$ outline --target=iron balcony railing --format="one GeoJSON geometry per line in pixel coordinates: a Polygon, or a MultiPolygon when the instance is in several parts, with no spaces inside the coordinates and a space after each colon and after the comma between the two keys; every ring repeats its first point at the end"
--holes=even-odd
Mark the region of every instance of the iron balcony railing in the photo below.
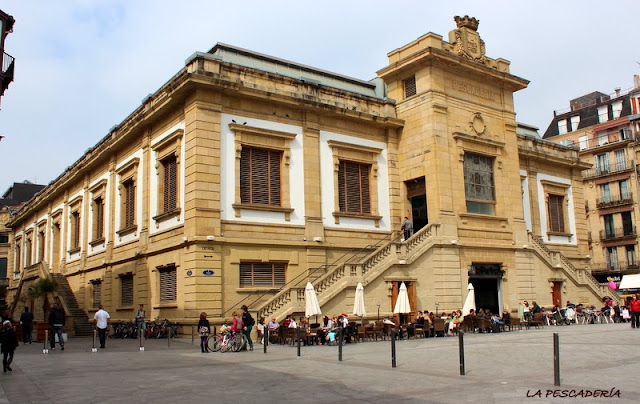
{"type": "Polygon", "coordinates": [[[597,208],[607,208],[621,206],[631,204],[633,203],[633,193],[628,192],[622,195],[612,195],[596,199],[597,208]]]}
{"type": "Polygon", "coordinates": [[[630,270],[636,270],[640,269],[640,264],[636,261],[631,262],[601,262],[592,264],[592,273],[603,273],[618,272],[622,272],[630,270]]]}
{"type": "Polygon", "coordinates": [[[634,165],[633,161],[625,161],[623,162],[615,163],[605,167],[599,167],[583,171],[582,175],[585,180],[603,176],[609,175],[626,171],[633,169],[634,165]]]}
{"type": "Polygon", "coordinates": [[[608,241],[627,238],[631,237],[635,237],[637,235],[635,226],[627,226],[629,227],[618,228],[606,230],[600,230],[600,241],[608,241]]]}
{"type": "Polygon", "coordinates": [[[2,62],[1,77],[0,76],[1,82],[0,95],[2,95],[9,85],[13,80],[14,72],[14,57],[10,55],[5,52],[3,52],[2,62]]]}

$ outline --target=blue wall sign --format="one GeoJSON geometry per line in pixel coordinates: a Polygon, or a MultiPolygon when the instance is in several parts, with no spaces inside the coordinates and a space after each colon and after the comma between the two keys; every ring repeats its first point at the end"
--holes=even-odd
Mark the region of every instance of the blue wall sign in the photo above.
{"type": "Polygon", "coordinates": [[[193,272],[190,270],[188,270],[186,274],[188,275],[186,276],[192,276],[193,272]]]}
{"type": "Polygon", "coordinates": [[[204,270],[203,273],[204,275],[209,276],[213,275],[214,273],[214,271],[212,270],[204,270]]]}

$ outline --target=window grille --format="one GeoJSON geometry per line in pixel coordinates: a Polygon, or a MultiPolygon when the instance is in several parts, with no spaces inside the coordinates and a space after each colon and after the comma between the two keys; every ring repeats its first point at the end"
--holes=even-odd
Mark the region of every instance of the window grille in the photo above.
{"type": "Polygon", "coordinates": [[[177,298],[177,271],[175,266],[159,269],[160,285],[160,302],[175,302],[177,298]]]}
{"type": "Polygon", "coordinates": [[[241,262],[240,265],[240,287],[264,287],[285,286],[285,279],[286,263],[241,262]]]}
{"type": "Polygon", "coordinates": [[[417,92],[415,76],[404,80],[404,84],[405,98],[415,95],[417,92]]]}
{"type": "Polygon", "coordinates": [[[253,204],[261,204],[273,206],[281,206],[281,164],[282,152],[280,151],[261,149],[257,148],[243,147],[241,154],[240,167],[240,195],[242,203],[253,204]]]}
{"type": "Polygon", "coordinates": [[[133,275],[128,274],[120,276],[121,284],[121,306],[129,306],[133,305],[133,275]]]}

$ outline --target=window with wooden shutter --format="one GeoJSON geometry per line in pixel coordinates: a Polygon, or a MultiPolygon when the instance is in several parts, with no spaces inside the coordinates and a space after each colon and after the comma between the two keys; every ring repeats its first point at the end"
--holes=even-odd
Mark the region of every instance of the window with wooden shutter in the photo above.
{"type": "Polygon", "coordinates": [[[274,206],[281,206],[281,164],[282,152],[280,151],[248,147],[243,147],[241,152],[240,167],[240,191],[241,203],[248,204],[260,204],[274,206]]]}
{"type": "Polygon", "coordinates": [[[354,213],[359,214],[367,214],[371,213],[370,191],[369,180],[370,165],[346,161],[340,161],[338,173],[339,203],[340,212],[354,213]]]}
{"type": "Polygon", "coordinates": [[[93,292],[93,307],[97,307],[101,304],[102,286],[102,281],[100,280],[94,280],[92,281],[91,281],[93,292]]]}
{"type": "Polygon", "coordinates": [[[135,185],[134,180],[130,179],[123,184],[124,190],[124,228],[129,228],[135,225],[135,185]]]}
{"type": "Polygon", "coordinates": [[[94,200],[93,213],[94,214],[93,221],[93,241],[104,239],[104,206],[102,197],[99,197],[94,200]]]}
{"type": "Polygon", "coordinates": [[[171,212],[177,208],[177,160],[175,155],[172,155],[162,160],[163,170],[163,212],[171,212]]]}
{"type": "Polygon", "coordinates": [[[16,239],[15,259],[14,271],[15,273],[19,273],[21,268],[21,249],[20,245],[21,241],[19,238],[17,241],[16,239]]]}
{"type": "Polygon", "coordinates": [[[75,211],[71,213],[71,252],[73,252],[80,249],[80,211],[75,211]]]}
{"type": "Polygon", "coordinates": [[[494,164],[494,158],[477,154],[469,153],[465,153],[464,158],[464,164],[463,168],[464,172],[465,193],[467,209],[468,213],[474,213],[491,215],[495,215],[495,194],[493,164],[494,164]]]}
{"type": "Polygon", "coordinates": [[[27,237],[25,241],[25,267],[27,267],[31,265],[32,246],[32,242],[30,237],[27,237]]]}
{"type": "Polygon", "coordinates": [[[46,234],[45,230],[41,230],[38,234],[38,262],[40,262],[44,261],[45,255],[45,250],[46,238],[45,234],[46,234]]]}
{"type": "Polygon", "coordinates": [[[549,195],[549,201],[548,205],[549,209],[549,224],[551,232],[565,233],[564,216],[564,196],[556,195],[549,195]]]}
{"type": "Polygon", "coordinates": [[[284,286],[286,282],[285,279],[286,263],[270,262],[242,262],[240,265],[240,287],[277,287],[284,286]]]}
{"type": "Polygon", "coordinates": [[[121,285],[121,306],[129,306],[133,305],[133,275],[131,274],[120,275],[121,285]]]}
{"type": "Polygon", "coordinates": [[[177,271],[175,266],[170,267],[158,269],[159,274],[160,286],[160,303],[169,302],[175,302],[177,299],[177,271]]]}

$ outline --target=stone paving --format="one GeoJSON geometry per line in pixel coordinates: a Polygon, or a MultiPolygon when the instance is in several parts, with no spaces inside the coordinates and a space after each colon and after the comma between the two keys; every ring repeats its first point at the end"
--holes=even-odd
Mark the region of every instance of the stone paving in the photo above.
{"type": "Polygon", "coordinates": [[[169,347],[166,340],[148,340],[144,352],[140,352],[137,340],[108,340],[106,349],[92,354],[90,338],[71,338],[63,351],[57,350],[42,354],[42,344],[22,345],[17,350],[12,372],[0,374],[0,403],[175,402],[182,399],[188,402],[269,403],[275,402],[344,403],[362,402],[385,403],[468,403],[605,402],[628,403],[640,401],[640,385],[636,380],[640,374],[640,330],[631,329],[629,324],[599,324],[551,327],[494,334],[465,334],[466,376],[460,376],[458,337],[450,337],[397,341],[397,368],[392,367],[390,341],[367,342],[343,346],[343,361],[338,361],[338,346],[320,346],[302,347],[300,358],[295,347],[269,345],[267,355],[259,343],[252,352],[200,354],[197,340],[193,346],[190,338],[173,340],[169,347]],[[559,332],[561,368],[561,387],[554,386],[553,361],[553,332],[559,332]],[[615,394],[614,398],[574,397],[552,397],[564,395],[588,395],[600,390],[615,394]]]}

